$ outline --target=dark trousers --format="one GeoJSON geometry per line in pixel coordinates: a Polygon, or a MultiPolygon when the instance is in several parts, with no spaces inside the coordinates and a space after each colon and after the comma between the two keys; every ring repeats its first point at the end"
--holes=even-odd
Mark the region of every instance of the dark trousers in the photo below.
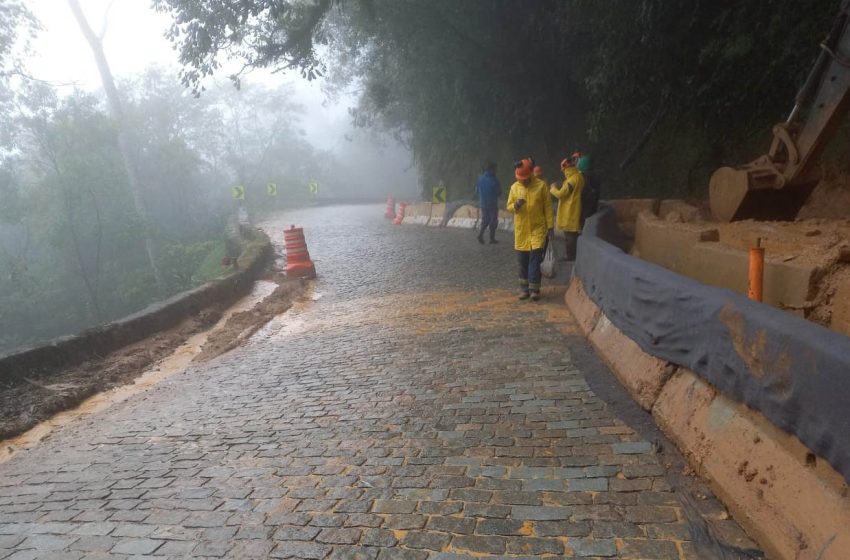
{"type": "Polygon", "coordinates": [[[580,232],[564,232],[565,237],[566,257],[567,261],[575,261],[576,257],[577,249],[577,240],[580,232]]]}
{"type": "Polygon", "coordinates": [[[539,293],[540,289],[541,275],[540,267],[544,256],[544,249],[540,248],[529,251],[517,251],[519,270],[520,287],[523,292],[539,293]]]}
{"type": "Polygon", "coordinates": [[[491,240],[495,238],[495,234],[498,224],[499,215],[497,207],[493,208],[482,208],[480,210],[480,227],[479,238],[483,238],[485,230],[489,227],[491,240]]]}

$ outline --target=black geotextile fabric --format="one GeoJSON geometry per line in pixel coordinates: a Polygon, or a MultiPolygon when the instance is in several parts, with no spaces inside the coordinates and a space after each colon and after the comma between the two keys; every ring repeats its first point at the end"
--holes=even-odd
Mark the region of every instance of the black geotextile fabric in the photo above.
{"type": "Polygon", "coordinates": [[[588,219],[579,240],[575,271],[588,295],[616,327],[637,343],[645,352],[693,371],[728,397],[758,410],[779,428],[796,436],[815,453],[826,460],[850,483],[850,338],[775,308],[755,302],[736,292],[708,286],[627,254],[621,250],[623,237],[611,207],[603,207],[596,215],[588,219]]]}

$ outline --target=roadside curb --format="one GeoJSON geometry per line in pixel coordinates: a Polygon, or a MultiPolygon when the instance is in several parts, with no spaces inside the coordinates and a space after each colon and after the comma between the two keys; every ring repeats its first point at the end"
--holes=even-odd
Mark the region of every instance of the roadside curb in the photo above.
{"type": "Polygon", "coordinates": [[[232,242],[241,249],[237,262],[238,270],[230,275],[224,276],[187,291],[175,295],[163,301],[154,303],[136,313],[104,325],[88,329],[78,334],[58,338],[39,346],[30,348],[0,357],[0,380],[25,376],[31,373],[37,374],[76,365],[88,359],[103,356],[158,332],[172,328],[187,318],[214,304],[227,304],[248,293],[256,280],[265,269],[273,254],[271,242],[266,234],[257,229],[240,226],[229,233],[232,242]]]}

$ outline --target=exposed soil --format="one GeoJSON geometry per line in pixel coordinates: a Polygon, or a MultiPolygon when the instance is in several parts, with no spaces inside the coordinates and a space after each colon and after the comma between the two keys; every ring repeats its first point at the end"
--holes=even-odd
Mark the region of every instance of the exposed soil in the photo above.
{"type": "Polygon", "coordinates": [[[771,222],[748,220],[730,223],[709,222],[705,217],[709,214],[704,207],[688,216],[680,212],[675,216],[658,216],[670,224],[671,233],[696,226],[703,228],[707,225],[718,230],[720,244],[743,251],[755,246],[758,239],[765,250],[765,257],[768,262],[778,262],[815,267],[813,290],[805,306],[798,308],[786,307],[785,309],[826,327],[831,327],[836,290],[842,285],[850,285],[850,264],[846,255],[850,252],[850,220],[846,216],[850,215],[850,190],[829,184],[819,187],[797,220],[792,222],[771,222]],[[836,208],[848,208],[840,219],[834,216],[836,208]],[[819,215],[827,217],[813,217],[819,215]]]}
{"type": "MultiPolygon", "coordinates": [[[[93,394],[131,383],[161,360],[165,359],[192,336],[213,328],[226,313],[228,307],[222,304],[204,310],[175,327],[109,354],[60,371],[47,371],[4,381],[0,386],[0,440],[18,435],[59,412],[76,406],[93,394]]],[[[272,278],[278,285],[272,293],[248,310],[235,313],[211,332],[194,359],[198,361],[208,360],[240,345],[274,316],[284,312],[304,293],[306,284],[299,280],[288,280],[280,274],[272,278]]]]}
{"type": "Polygon", "coordinates": [[[283,313],[291,307],[294,301],[301,299],[306,291],[307,281],[295,279],[288,280],[281,276],[278,280],[279,285],[273,292],[258,305],[248,310],[236,313],[229,318],[223,327],[212,332],[198,354],[193,361],[206,361],[226,352],[242,344],[274,317],[283,313]]]}

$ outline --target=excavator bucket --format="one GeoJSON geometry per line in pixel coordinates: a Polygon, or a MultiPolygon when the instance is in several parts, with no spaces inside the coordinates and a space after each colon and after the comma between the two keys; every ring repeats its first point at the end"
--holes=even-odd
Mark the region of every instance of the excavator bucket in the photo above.
{"type": "Polygon", "coordinates": [[[820,44],[821,51],[805,82],[796,96],[794,108],[785,122],[773,127],[773,141],[767,154],[743,166],[719,168],[712,176],[710,182],[710,202],[713,215],[717,220],[726,222],[745,219],[770,220],[793,220],[796,216],[820,180],[821,172],[816,162],[850,108],[850,0],[843,0],[829,35],[820,44]]]}
{"type": "Polygon", "coordinates": [[[795,218],[811,194],[820,179],[820,171],[815,168],[805,177],[795,178],[794,182],[781,184],[776,176],[751,164],[740,168],[724,167],[717,170],[711,175],[709,190],[711,211],[715,219],[722,222],[728,222],[749,219],[769,221],[787,221],[795,218]]]}

